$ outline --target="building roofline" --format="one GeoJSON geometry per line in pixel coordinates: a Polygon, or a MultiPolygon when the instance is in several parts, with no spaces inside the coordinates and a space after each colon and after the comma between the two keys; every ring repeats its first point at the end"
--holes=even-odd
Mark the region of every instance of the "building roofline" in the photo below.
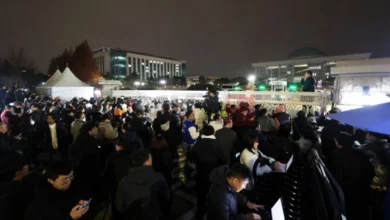
{"type": "Polygon", "coordinates": [[[186,61],[180,60],[175,59],[170,57],[159,56],[147,53],[133,51],[131,50],[127,50],[119,48],[109,47],[102,47],[94,49],[91,51],[94,53],[98,52],[103,49],[109,49],[115,51],[119,51],[123,52],[136,54],[146,56],[155,57],[170,60],[176,61],[184,63],[186,63],[186,61]]]}
{"type": "Polygon", "coordinates": [[[371,55],[371,53],[359,53],[357,54],[342,55],[330,56],[315,57],[309,58],[305,58],[289,59],[277,61],[262,62],[256,63],[252,63],[252,67],[265,67],[269,66],[286,65],[306,64],[307,63],[319,63],[328,61],[330,62],[335,61],[354,60],[369,59],[371,55]]]}

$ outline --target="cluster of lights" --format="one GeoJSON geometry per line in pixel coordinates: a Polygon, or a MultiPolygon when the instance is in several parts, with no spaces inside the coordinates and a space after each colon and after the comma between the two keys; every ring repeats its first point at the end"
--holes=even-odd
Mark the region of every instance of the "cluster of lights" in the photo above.
{"type": "Polygon", "coordinates": [[[262,84],[261,83],[258,87],[259,91],[265,91],[267,89],[266,85],[262,84]]]}
{"type": "Polygon", "coordinates": [[[322,68],[321,66],[312,66],[308,68],[311,70],[318,70],[322,68]]]}
{"type": "Polygon", "coordinates": [[[308,64],[300,64],[298,65],[293,66],[298,68],[302,67],[308,67],[308,64]]]}

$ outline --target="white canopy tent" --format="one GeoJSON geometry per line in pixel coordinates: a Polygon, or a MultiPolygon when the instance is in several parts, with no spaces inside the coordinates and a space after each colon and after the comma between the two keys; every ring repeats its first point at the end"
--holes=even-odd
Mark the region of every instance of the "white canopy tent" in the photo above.
{"type": "Polygon", "coordinates": [[[48,85],[45,83],[44,87],[37,89],[38,93],[42,95],[48,95],[52,97],[58,97],[63,100],[70,100],[75,97],[79,98],[82,97],[88,99],[94,96],[94,87],[90,86],[79,79],[74,75],[68,67],[67,67],[60,76],[58,80],[53,82],[48,85]]]}
{"type": "Polygon", "coordinates": [[[49,87],[55,84],[60,78],[62,74],[61,73],[58,68],[56,71],[44,84],[37,86],[38,89],[38,87],[42,88],[45,87],[49,87]]]}

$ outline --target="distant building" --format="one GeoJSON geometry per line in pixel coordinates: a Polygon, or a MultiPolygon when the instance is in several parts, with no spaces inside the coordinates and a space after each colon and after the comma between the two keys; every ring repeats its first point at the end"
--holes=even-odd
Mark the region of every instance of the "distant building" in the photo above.
{"type": "Polygon", "coordinates": [[[254,63],[252,65],[255,69],[255,73],[257,76],[257,81],[267,82],[275,81],[300,82],[306,71],[313,71],[313,77],[317,81],[322,80],[326,81],[328,79],[332,78],[331,73],[331,67],[336,66],[337,62],[341,61],[356,60],[369,59],[371,54],[370,53],[354,54],[346,55],[328,56],[322,51],[316,48],[303,48],[293,51],[288,57],[288,59],[284,60],[264,62],[254,63]]]}
{"type": "Polygon", "coordinates": [[[109,75],[117,79],[122,79],[131,73],[135,73],[139,75],[139,81],[145,81],[151,77],[156,78],[167,76],[172,77],[176,76],[178,77],[185,76],[186,72],[186,62],[177,60],[170,58],[143,53],[114,48],[108,48],[104,47],[93,50],[94,57],[101,72],[104,76],[109,75]]]}
{"type": "MultiPolygon", "coordinates": [[[[197,75],[199,76],[186,76],[187,84],[188,87],[192,85],[198,84],[199,82],[199,77],[201,76],[197,75]]],[[[205,76],[206,83],[209,84],[213,84],[214,80],[218,79],[221,77],[205,76]]]]}

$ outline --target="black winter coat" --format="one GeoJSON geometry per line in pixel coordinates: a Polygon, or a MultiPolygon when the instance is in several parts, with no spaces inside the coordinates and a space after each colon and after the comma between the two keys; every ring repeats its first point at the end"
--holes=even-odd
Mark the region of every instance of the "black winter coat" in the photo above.
{"type": "Polygon", "coordinates": [[[120,182],[117,189],[116,198],[116,205],[119,212],[124,213],[133,203],[135,201],[141,198],[152,198],[157,201],[162,211],[163,210],[170,210],[167,206],[170,202],[170,191],[166,182],[164,178],[161,174],[155,172],[152,166],[145,166],[141,167],[129,168],[128,176],[124,177],[120,182]]]}
{"type": "Polygon", "coordinates": [[[315,90],[315,80],[311,77],[310,77],[306,79],[302,79],[301,81],[302,87],[303,85],[302,91],[305,92],[314,92],[315,90]]]}
{"type": "Polygon", "coordinates": [[[237,193],[233,191],[233,190],[227,182],[226,175],[229,170],[228,166],[222,166],[213,170],[210,176],[210,181],[211,185],[208,196],[208,208],[207,219],[240,220],[245,220],[244,216],[239,213],[238,208],[238,201],[242,201],[237,199],[237,193]]]}
{"type": "MultiPolygon", "coordinates": [[[[50,129],[48,124],[46,122],[41,128],[40,133],[39,131],[40,136],[39,141],[40,139],[40,144],[39,142],[38,147],[43,149],[45,152],[52,153],[56,152],[57,150],[54,149],[52,145],[52,141],[50,129]]],[[[56,130],[58,145],[58,152],[62,152],[65,156],[68,150],[68,133],[65,127],[60,123],[56,123],[56,130]]]]}

